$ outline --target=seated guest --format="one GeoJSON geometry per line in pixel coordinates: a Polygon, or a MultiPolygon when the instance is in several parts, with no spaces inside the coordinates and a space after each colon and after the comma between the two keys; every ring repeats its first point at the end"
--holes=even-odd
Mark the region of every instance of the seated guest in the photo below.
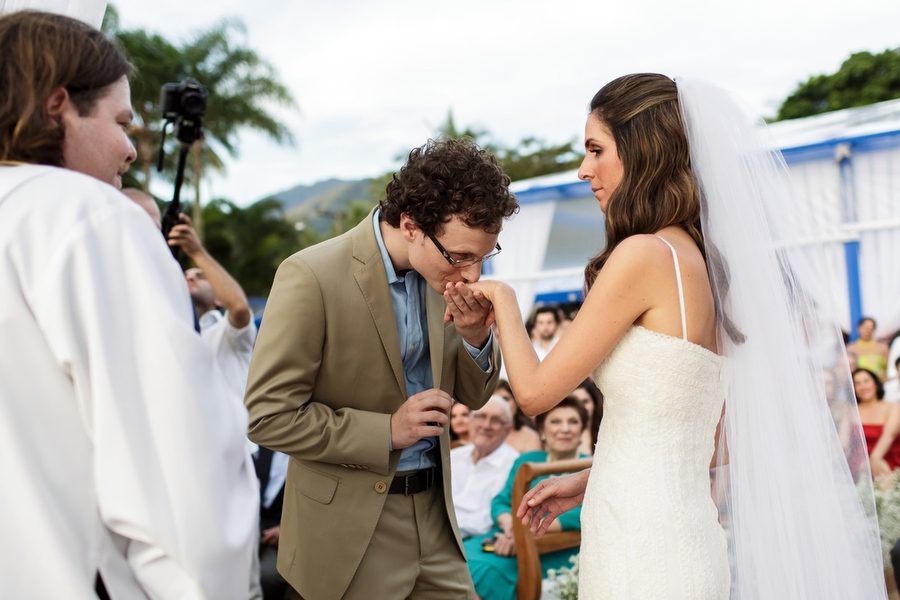
{"type": "MultiPolygon", "coordinates": [[[[495,526],[487,535],[470,538],[464,542],[467,559],[477,593],[483,600],[513,600],[516,594],[517,570],[513,532],[513,515],[515,508],[510,505],[514,479],[520,465],[526,462],[552,462],[589,456],[578,452],[582,434],[587,418],[584,408],[578,400],[569,396],[553,408],[537,417],[537,427],[545,443],[546,451],[534,451],[523,454],[515,461],[509,473],[505,486],[492,502],[492,514],[495,526]]],[[[581,505],[563,514],[550,525],[549,531],[580,530],[581,505]]],[[[569,566],[569,558],[577,553],[577,549],[567,549],[542,555],[541,564],[545,576],[548,569],[569,566]]],[[[536,478],[530,485],[535,486],[542,478],[536,478]]]]}
{"type": "Polygon", "coordinates": [[[900,446],[898,438],[900,431],[900,405],[883,401],[883,388],[875,373],[867,369],[860,368],[853,371],[853,380],[860,418],[868,449],[873,477],[880,477],[888,474],[900,465],[900,446]]]}
{"type": "Polygon", "coordinates": [[[470,441],[470,422],[471,410],[465,405],[458,402],[454,402],[451,408],[450,419],[450,436],[453,449],[470,441]]]}
{"type": "Polygon", "coordinates": [[[482,408],[472,414],[470,419],[471,443],[451,450],[451,485],[453,502],[461,535],[464,539],[490,531],[493,522],[491,515],[491,501],[503,486],[511,466],[520,454],[504,442],[511,428],[511,414],[504,400],[498,396],[492,396],[482,408]]]}
{"type": "Polygon", "coordinates": [[[853,354],[856,358],[855,367],[864,368],[876,374],[879,382],[884,382],[886,378],[886,370],[888,362],[889,348],[885,343],[874,338],[876,323],[872,317],[862,317],[857,326],[858,339],[847,346],[848,355],[853,354]]]}
{"type": "Polygon", "coordinates": [[[593,455],[598,438],[599,426],[602,416],[603,405],[602,407],[603,398],[600,391],[591,379],[586,379],[573,391],[571,395],[580,401],[584,407],[587,413],[587,425],[582,434],[582,441],[579,450],[583,453],[593,455]]]}
{"type": "Polygon", "coordinates": [[[531,419],[520,410],[516,402],[509,384],[505,379],[500,379],[494,393],[505,400],[513,416],[513,427],[506,439],[506,443],[520,453],[529,452],[535,450],[541,450],[543,446],[539,434],[535,430],[531,419]]]}

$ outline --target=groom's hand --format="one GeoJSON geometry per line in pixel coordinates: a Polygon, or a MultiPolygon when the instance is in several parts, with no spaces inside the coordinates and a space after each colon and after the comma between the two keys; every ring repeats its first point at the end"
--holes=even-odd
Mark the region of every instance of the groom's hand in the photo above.
{"type": "Polygon", "coordinates": [[[444,318],[444,322],[453,322],[460,336],[468,343],[477,348],[482,349],[487,341],[490,333],[490,326],[493,322],[492,304],[480,290],[473,290],[465,282],[447,283],[444,293],[444,298],[447,306],[444,318]]]}
{"type": "Polygon", "coordinates": [[[422,438],[441,435],[448,420],[448,415],[452,402],[451,396],[440,389],[429,389],[409,397],[391,417],[391,441],[393,449],[402,449],[410,446],[422,438]]]}

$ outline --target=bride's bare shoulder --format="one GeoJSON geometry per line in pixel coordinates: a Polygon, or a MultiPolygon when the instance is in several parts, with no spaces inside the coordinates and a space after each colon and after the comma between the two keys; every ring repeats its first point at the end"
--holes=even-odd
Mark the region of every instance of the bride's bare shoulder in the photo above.
{"type": "Polygon", "coordinates": [[[671,263],[671,250],[661,238],[652,234],[636,234],[626,238],[619,243],[610,255],[604,268],[611,266],[615,268],[636,269],[643,270],[655,268],[660,265],[662,260],[666,260],[671,263]]]}

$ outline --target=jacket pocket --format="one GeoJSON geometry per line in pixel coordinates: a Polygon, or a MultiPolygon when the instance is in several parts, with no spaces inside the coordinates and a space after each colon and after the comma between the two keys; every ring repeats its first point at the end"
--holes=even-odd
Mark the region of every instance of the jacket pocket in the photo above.
{"type": "Polygon", "coordinates": [[[295,489],[303,495],[313,500],[323,504],[329,504],[333,498],[340,479],[314,470],[300,464],[298,471],[298,476],[295,485],[295,489]]]}

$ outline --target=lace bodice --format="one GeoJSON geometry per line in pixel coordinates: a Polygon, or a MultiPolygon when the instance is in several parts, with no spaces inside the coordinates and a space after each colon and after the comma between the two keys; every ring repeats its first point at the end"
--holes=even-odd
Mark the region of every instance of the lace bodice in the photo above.
{"type": "Polygon", "coordinates": [[[725,535],[710,493],[709,465],[715,451],[715,432],[723,406],[723,388],[720,381],[725,359],[688,341],[633,325],[592,375],[604,395],[604,413],[582,513],[583,537],[580,568],[580,599],[682,598],[692,600],[728,598],[729,574],[725,535]]]}

